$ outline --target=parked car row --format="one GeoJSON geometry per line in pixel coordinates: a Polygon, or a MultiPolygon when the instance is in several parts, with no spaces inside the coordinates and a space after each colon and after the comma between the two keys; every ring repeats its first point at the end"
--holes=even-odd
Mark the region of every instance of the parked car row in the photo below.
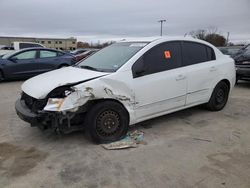
{"type": "MultiPolygon", "coordinates": [[[[46,72],[63,67],[67,66],[71,66],[85,58],[98,51],[98,49],[80,49],[75,51],[71,53],[67,53],[62,51],[41,47],[37,47],[33,48],[27,48],[20,50],[11,50],[4,55],[0,56],[0,81],[4,80],[13,79],[22,79],[27,78],[46,72]]],[[[19,43],[21,48],[26,46],[20,45],[23,43],[19,43]]]]}
{"type": "Polygon", "coordinates": [[[63,67],[68,66],[75,65],[76,61],[75,57],[71,54],[56,50],[43,48],[28,48],[22,50],[16,51],[3,55],[0,59],[0,80],[17,79],[21,79],[30,77],[49,71],[63,67]]]}
{"type": "Polygon", "coordinates": [[[236,74],[237,72],[236,83],[239,80],[245,80],[250,81],[250,44],[244,47],[233,57],[235,61],[236,67],[236,74]]]}
{"type": "Polygon", "coordinates": [[[231,55],[229,56],[233,57],[241,50],[242,46],[231,46],[227,47],[219,47],[220,50],[223,54],[227,55],[231,55]]]}
{"type": "Polygon", "coordinates": [[[75,55],[76,59],[76,61],[80,61],[87,57],[88,57],[93,54],[97,52],[98,51],[100,50],[98,49],[87,49],[87,50],[81,53],[77,53],[79,54],[75,55]]]}

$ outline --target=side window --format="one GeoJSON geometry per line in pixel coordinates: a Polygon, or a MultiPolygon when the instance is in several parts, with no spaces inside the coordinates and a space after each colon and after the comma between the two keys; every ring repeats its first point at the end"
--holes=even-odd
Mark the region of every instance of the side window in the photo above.
{"type": "Polygon", "coordinates": [[[17,54],[19,55],[13,56],[19,60],[34,59],[36,58],[36,51],[34,50],[30,51],[28,51],[17,54]]]}
{"type": "Polygon", "coordinates": [[[141,59],[143,62],[144,71],[143,75],[146,75],[164,71],[180,67],[181,65],[182,58],[181,57],[181,43],[179,42],[167,42],[154,47],[147,52],[143,55],[142,60],[140,57],[140,61],[139,61],[134,64],[139,63],[141,63],[141,59]]]}
{"type": "Polygon", "coordinates": [[[40,53],[40,58],[45,58],[56,57],[57,56],[57,52],[44,50],[41,50],[40,53]]]}
{"type": "Polygon", "coordinates": [[[183,53],[183,66],[187,66],[204,62],[208,61],[215,60],[215,55],[213,49],[205,45],[193,42],[183,42],[182,55],[183,53]]]}
{"type": "Polygon", "coordinates": [[[207,59],[208,57],[207,61],[211,61],[216,59],[214,50],[210,47],[207,46],[206,48],[207,50],[207,59]]]}

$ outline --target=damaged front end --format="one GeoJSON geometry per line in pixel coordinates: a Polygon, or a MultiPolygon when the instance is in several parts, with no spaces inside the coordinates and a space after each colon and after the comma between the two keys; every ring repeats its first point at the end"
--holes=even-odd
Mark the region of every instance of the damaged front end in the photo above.
{"type": "Polygon", "coordinates": [[[36,99],[30,96],[23,92],[20,99],[17,100],[15,105],[16,111],[19,117],[23,120],[31,124],[31,126],[36,126],[43,130],[51,129],[57,132],[64,133],[70,132],[84,128],[84,119],[88,106],[92,104],[88,100],[93,97],[93,95],[90,88],[86,88],[85,92],[81,92],[73,87],[67,86],[63,86],[55,89],[44,99],[36,99]]]}

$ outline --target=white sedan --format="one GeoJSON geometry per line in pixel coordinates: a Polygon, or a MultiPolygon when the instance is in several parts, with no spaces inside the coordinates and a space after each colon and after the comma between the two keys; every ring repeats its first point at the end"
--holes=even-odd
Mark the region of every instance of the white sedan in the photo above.
{"type": "Polygon", "coordinates": [[[73,67],[64,68],[43,74],[30,79],[22,85],[22,97],[16,101],[16,110],[19,117],[33,126],[37,126],[44,129],[50,129],[62,132],[68,132],[72,130],[87,129],[94,140],[98,142],[114,141],[120,139],[125,136],[130,125],[187,108],[202,104],[206,104],[209,110],[216,111],[223,109],[227,102],[230,92],[234,86],[235,80],[235,69],[234,60],[229,57],[224,55],[214,46],[206,42],[190,38],[160,38],[153,40],[148,40],[126,41],[116,43],[101,50],[73,67]]]}

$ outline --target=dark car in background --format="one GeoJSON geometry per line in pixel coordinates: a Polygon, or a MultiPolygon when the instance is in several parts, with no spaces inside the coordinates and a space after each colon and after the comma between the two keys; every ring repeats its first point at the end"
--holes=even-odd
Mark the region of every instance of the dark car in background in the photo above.
{"type": "Polygon", "coordinates": [[[9,53],[0,57],[0,80],[17,79],[21,79],[31,77],[39,74],[66,66],[70,66],[76,63],[76,60],[74,56],[68,53],[56,50],[44,48],[29,48],[9,53]]]}
{"type": "Polygon", "coordinates": [[[75,56],[77,62],[82,60],[83,59],[84,59],[93,54],[97,52],[98,51],[100,50],[98,49],[90,49],[86,51],[75,56]]]}
{"type": "Polygon", "coordinates": [[[250,81],[250,45],[249,45],[245,47],[241,49],[241,50],[234,58],[236,66],[236,80],[246,80],[250,81]]]}
{"type": "Polygon", "coordinates": [[[77,55],[87,51],[88,50],[90,49],[87,48],[81,48],[77,49],[69,52],[72,54],[76,56],[77,55]]]}
{"type": "Polygon", "coordinates": [[[232,57],[236,55],[240,50],[242,47],[240,46],[230,46],[226,47],[219,47],[219,49],[224,55],[228,55],[232,57]]]}

